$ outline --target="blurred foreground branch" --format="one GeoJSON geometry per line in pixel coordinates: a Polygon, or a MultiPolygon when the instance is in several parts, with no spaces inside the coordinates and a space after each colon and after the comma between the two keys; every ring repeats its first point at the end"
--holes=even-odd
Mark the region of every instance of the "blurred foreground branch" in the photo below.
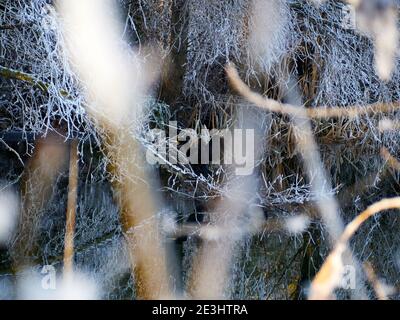
{"type": "MultiPolygon", "coordinates": [[[[306,108],[304,113],[307,117],[316,119],[345,117],[352,118],[364,115],[378,113],[387,113],[395,111],[400,108],[400,102],[395,102],[393,103],[377,103],[368,105],[337,107],[328,107],[322,106],[311,108],[306,108]]],[[[235,67],[231,64],[226,66],[226,71],[231,84],[236,91],[250,102],[261,108],[269,111],[286,115],[300,115],[302,111],[299,110],[298,106],[281,102],[261,96],[261,95],[253,91],[241,80],[235,67]]]]}
{"type": "Polygon", "coordinates": [[[71,60],[85,85],[86,95],[90,105],[87,110],[103,139],[104,148],[109,162],[108,168],[120,210],[122,225],[128,243],[132,269],[134,273],[137,299],[156,299],[173,297],[170,287],[170,280],[165,243],[159,229],[158,214],[158,201],[154,188],[152,175],[140,146],[131,129],[136,125],[142,113],[144,94],[152,80],[150,68],[145,68],[140,55],[127,47],[120,38],[122,27],[117,16],[115,3],[111,1],[88,0],[83,2],[78,0],[59,0],[59,7],[63,20],[65,33],[71,60]]]}
{"type": "Polygon", "coordinates": [[[137,291],[137,297],[143,299],[172,298],[169,285],[169,278],[165,245],[160,233],[157,216],[158,208],[156,195],[152,191],[153,184],[146,169],[145,161],[141,156],[140,144],[127,132],[112,129],[107,132],[105,145],[107,156],[110,161],[108,168],[113,177],[113,184],[116,197],[120,208],[122,225],[129,245],[132,265],[135,271],[135,276],[137,291]]]}
{"type": "MultiPolygon", "coordinates": [[[[323,166],[316,142],[312,133],[311,124],[309,118],[313,116],[324,117],[328,114],[333,115],[338,114],[327,112],[332,109],[305,109],[302,103],[302,98],[293,79],[289,78],[289,85],[290,89],[286,92],[286,97],[290,104],[282,104],[276,101],[269,99],[265,99],[260,95],[252,91],[240,78],[234,66],[230,64],[225,68],[229,79],[234,88],[250,102],[259,107],[264,107],[271,111],[283,113],[291,115],[294,126],[294,133],[303,162],[305,172],[311,184],[311,188],[316,195],[316,204],[320,215],[327,229],[331,244],[335,244],[344,228],[340,213],[339,206],[335,198],[331,193],[332,186],[328,174],[323,166]],[[319,110],[320,113],[314,111],[319,110]]],[[[359,264],[353,256],[350,250],[346,250],[345,258],[348,263],[360,270],[359,264]]],[[[361,280],[360,285],[361,297],[365,296],[364,292],[364,287],[361,280]]],[[[343,109],[333,109],[337,112],[343,109]]]]}
{"type": "Polygon", "coordinates": [[[323,265],[315,277],[311,284],[309,296],[310,300],[319,299],[330,299],[334,289],[338,287],[340,284],[344,269],[342,258],[343,253],[347,250],[347,246],[348,242],[352,236],[365,221],[372,216],[384,210],[400,208],[400,197],[394,197],[396,198],[384,199],[379,201],[370,206],[349,223],[337,242],[334,248],[325,261],[323,265]]]}

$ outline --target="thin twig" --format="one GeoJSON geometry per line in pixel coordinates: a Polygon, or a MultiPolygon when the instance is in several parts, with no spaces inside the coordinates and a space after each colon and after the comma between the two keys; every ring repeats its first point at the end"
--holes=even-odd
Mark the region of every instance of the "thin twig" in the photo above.
{"type": "Polygon", "coordinates": [[[33,22],[29,23],[22,23],[14,24],[0,25],[0,30],[10,30],[17,29],[23,27],[27,27],[33,25],[33,22]]]}
{"type": "Polygon", "coordinates": [[[367,276],[368,280],[371,284],[375,291],[376,295],[379,300],[388,300],[388,295],[392,292],[388,292],[388,288],[378,279],[372,266],[369,262],[365,262],[367,263],[364,263],[364,270],[367,276]]]}
{"type": "Polygon", "coordinates": [[[361,225],[364,222],[370,217],[384,210],[400,208],[400,197],[394,197],[396,198],[384,199],[379,201],[370,206],[347,225],[335,247],[327,258],[311,284],[310,290],[309,299],[329,299],[333,291],[338,285],[341,279],[343,270],[342,255],[346,250],[348,241],[361,225]]]}
{"type": "Polygon", "coordinates": [[[15,154],[18,160],[22,165],[24,167],[25,165],[21,157],[17,151],[9,146],[2,138],[0,138],[0,142],[5,146],[7,150],[15,154]]]}
{"type": "Polygon", "coordinates": [[[380,153],[383,159],[387,162],[390,167],[396,170],[400,171],[400,162],[394,157],[393,157],[387,149],[388,148],[382,147],[380,151],[380,153]]]}
{"type": "MultiPolygon", "coordinates": [[[[5,67],[0,65],[0,76],[8,79],[12,79],[22,81],[32,85],[32,86],[36,87],[45,93],[48,93],[49,84],[39,80],[35,78],[35,76],[29,74],[24,72],[5,67]]],[[[63,97],[67,97],[69,96],[68,92],[64,90],[60,90],[59,92],[63,97]]]]}

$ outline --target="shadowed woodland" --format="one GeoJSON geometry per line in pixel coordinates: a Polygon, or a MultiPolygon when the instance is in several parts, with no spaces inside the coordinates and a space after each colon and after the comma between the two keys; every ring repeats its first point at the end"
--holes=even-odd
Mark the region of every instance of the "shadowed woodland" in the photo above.
{"type": "MultiPolygon", "coordinates": [[[[400,248],[399,121],[400,67],[398,63],[398,2],[394,0],[228,0],[88,0],[84,2],[76,0],[0,0],[0,299],[42,298],[125,299],[193,298],[256,299],[399,299],[400,248]],[[198,136],[202,129],[250,129],[254,131],[254,169],[250,175],[237,176],[235,164],[214,164],[176,163],[170,159],[151,166],[145,159],[149,150],[157,155],[150,133],[156,129],[167,132],[173,128],[177,134],[189,128],[198,136]],[[56,290],[43,290],[44,265],[54,267],[59,285],[56,290]]],[[[176,138],[167,135],[162,144],[176,138]]]]}

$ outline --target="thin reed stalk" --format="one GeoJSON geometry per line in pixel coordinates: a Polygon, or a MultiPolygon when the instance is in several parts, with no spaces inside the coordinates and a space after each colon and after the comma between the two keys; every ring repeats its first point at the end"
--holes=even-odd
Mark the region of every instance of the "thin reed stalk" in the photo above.
{"type": "Polygon", "coordinates": [[[77,140],[72,140],[70,146],[69,173],[68,196],[66,219],[66,227],[64,245],[64,275],[72,274],[73,270],[74,246],[75,221],[76,219],[77,196],[78,182],[78,165],[77,140]]]}

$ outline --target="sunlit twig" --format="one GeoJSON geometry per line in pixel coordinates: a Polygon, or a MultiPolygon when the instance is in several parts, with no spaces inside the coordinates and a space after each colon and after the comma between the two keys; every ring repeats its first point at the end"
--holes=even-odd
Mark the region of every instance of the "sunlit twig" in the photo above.
{"type": "Polygon", "coordinates": [[[347,248],[347,243],[360,226],[364,222],[370,217],[384,210],[400,208],[400,197],[396,197],[394,198],[384,199],[377,202],[370,206],[349,223],[340,237],[334,248],[326,259],[324,263],[312,282],[310,288],[309,299],[313,300],[316,299],[330,299],[333,291],[339,284],[341,280],[343,269],[342,255],[347,248]]]}
{"type": "MultiPolygon", "coordinates": [[[[304,115],[310,118],[320,119],[327,118],[333,118],[344,117],[353,118],[364,115],[378,113],[388,113],[400,109],[400,103],[396,102],[392,103],[378,103],[367,105],[340,107],[325,107],[321,106],[312,108],[305,108],[304,115]]],[[[226,66],[226,71],[229,79],[232,85],[238,93],[260,108],[273,112],[288,115],[295,115],[299,116],[302,113],[297,106],[285,103],[282,103],[272,99],[266,98],[253,91],[241,80],[235,67],[231,64],[226,66]]]]}

